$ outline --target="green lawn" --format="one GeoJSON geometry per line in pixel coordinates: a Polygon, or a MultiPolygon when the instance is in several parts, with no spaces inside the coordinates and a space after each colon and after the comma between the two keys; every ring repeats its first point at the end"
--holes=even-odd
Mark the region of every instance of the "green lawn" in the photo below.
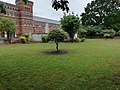
{"type": "Polygon", "coordinates": [[[50,43],[46,44],[39,43],[35,44],[28,44],[24,45],[20,44],[14,45],[6,45],[0,46],[0,90],[120,90],[120,40],[104,40],[100,39],[96,40],[92,39],[94,40],[87,40],[86,42],[80,43],[61,43],[60,46],[61,49],[69,50],[69,54],[61,55],[46,55],[42,52],[44,51],[56,48],[55,47],[55,44],[50,43]]]}

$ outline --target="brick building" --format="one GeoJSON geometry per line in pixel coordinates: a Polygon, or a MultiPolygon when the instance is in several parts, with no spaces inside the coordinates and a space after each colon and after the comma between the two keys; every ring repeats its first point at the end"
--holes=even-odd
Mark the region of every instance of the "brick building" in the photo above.
{"type": "Polygon", "coordinates": [[[42,33],[40,34],[44,33],[48,33],[50,29],[51,30],[53,28],[59,28],[60,26],[60,25],[59,21],[54,20],[40,17],[33,16],[33,3],[32,1],[28,1],[28,3],[26,4],[21,0],[16,0],[15,3],[15,5],[8,3],[0,1],[0,4],[3,4],[6,10],[6,14],[0,14],[0,16],[9,18],[13,19],[16,23],[16,27],[17,31],[16,30],[16,35],[19,36],[24,33],[42,33]]]}

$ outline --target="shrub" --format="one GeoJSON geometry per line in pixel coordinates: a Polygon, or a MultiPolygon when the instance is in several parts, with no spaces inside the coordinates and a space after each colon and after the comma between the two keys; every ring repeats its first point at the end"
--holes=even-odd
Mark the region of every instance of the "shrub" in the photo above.
{"type": "Polygon", "coordinates": [[[108,39],[109,37],[110,39],[110,34],[104,34],[104,38],[108,39]]]}
{"type": "Polygon", "coordinates": [[[29,34],[27,33],[20,35],[27,38],[29,38],[29,34]]]}
{"type": "Polygon", "coordinates": [[[103,35],[107,34],[111,35],[109,37],[113,38],[115,35],[116,33],[117,32],[111,29],[110,30],[106,29],[107,30],[103,30],[102,33],[103,35]]]}
{"type": "Polygon", "coordinates": [[[120,31],[119,29],[118,34],[120,37],[120,31]]]}
{"type": "Polygon", "coordinates": [[[78,37],[83,38],[81,37],[86,37],[87,31],[84,29],[82,28],[78,30],[78,37]]]}
{"type": "Polygon", "coordinates": [[[29,41],[29,34],[25,33],[26,34],[22,34],[19,39],[20,39],[20,42],[23,43],[28,43],[29,41]]]}
{"type": "Polygon", "coordinates": [[[80,42],[80,38],[74,38],[74,42],[80,42]]]}
{"type": "Polygon", "coordinates": [[[85,42],[86,38],[81,38],[81,42],[85,42]]]}
{"type": "Polygon", "coordinates": [[[22,43],[27,43],[27,41],[26,37],[22,36],[21,35],[20,40],[22,43]]]}
{"type": "Polygon", "coordinates": [[[27,33],[21,35],[21,36],[25,37],[28,43],[29,39],[29,34],[27,33]]]}
{"type": "Polygon", "coordinates": [[[42,36],[41,38],[43,43],[48,43],[49,41],[49,40],[48,36],[42,36]]]}

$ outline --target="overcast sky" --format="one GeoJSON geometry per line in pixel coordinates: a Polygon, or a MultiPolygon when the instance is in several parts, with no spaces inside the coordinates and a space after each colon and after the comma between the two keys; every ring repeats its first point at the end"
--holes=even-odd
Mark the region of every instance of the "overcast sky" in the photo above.
{"type": "MultiPolygon", "coordinates": [[[[37,16],[49,18],[59,20],[63,15],[63,11],[60,10],[56,11],[51,7],[51,1],[53,0],[29,0],[34,2],[34,15],[37,16]]],[[[73,12],[73,10],[75,14],[79,14],[80,15],[83,11],[84,13],[84,8],[87,4],[88,3],[92,1],[93,0],[69,0],[70,4],[69,2],[70,11],[73,12]]],[[[0,0],[1,1],[7,2],[10,3],[15,4],[15,0],[0,0]]]]}

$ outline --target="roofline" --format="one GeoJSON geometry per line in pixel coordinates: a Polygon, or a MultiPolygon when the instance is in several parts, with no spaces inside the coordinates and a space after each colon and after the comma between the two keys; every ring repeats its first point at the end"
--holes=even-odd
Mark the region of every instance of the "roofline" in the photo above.
{"type": "MultiPolygon", "coordinates": [[[[34,18],[39,18],[39,19],[43,19],[48,21],[48,23],[52,23],[52,24],[60,24],[60,20],[50,19],[51,18],[39,17],[39,16],[33,16],[33,19],[34,21],[40,21],[40,20],[35,20],[34,18]],[[49,19],[50,21],[53,21],[53,22],[49,22],[49,19]],[[57,22],[57,23],[53,23],[53,22],[57,22]]],[[[44,23],[45,21],[43,21],[44,23]]],[[[42,22],[42,21],[41,21],[42,22]]]]}

